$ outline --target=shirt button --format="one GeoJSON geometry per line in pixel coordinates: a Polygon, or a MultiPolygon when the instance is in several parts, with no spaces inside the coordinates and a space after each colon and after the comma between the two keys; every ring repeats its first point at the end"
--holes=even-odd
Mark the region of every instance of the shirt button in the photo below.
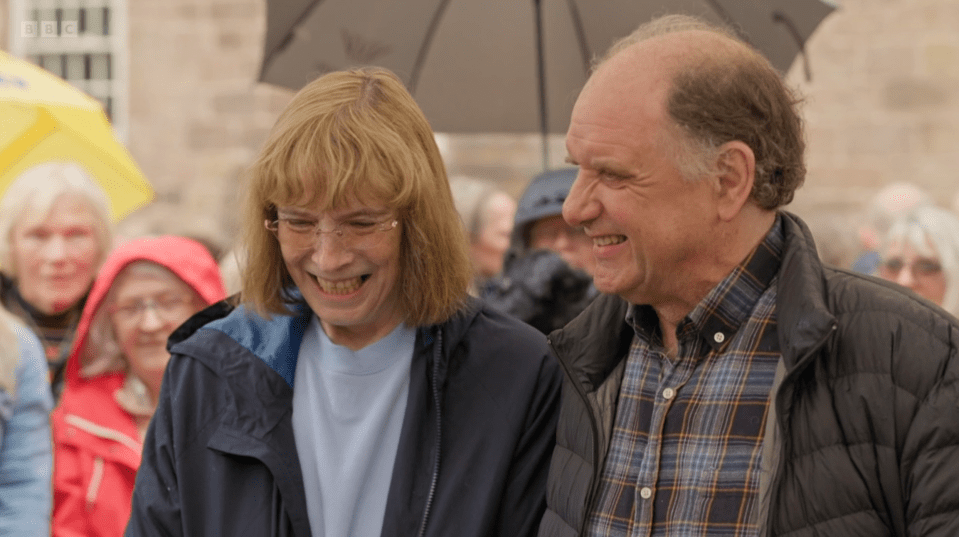
{"type": "Polygon", "coordinates": [[[665,400],[671,400],[675,395],[675,390],[671,388],[667,388],[663,390],[662,395],[665,400]]]}
{"type": "Polygon", "coordinates": [[[716,332],[713,337],[714,341],[717,343],[723,343],[725,339],[725,335],[721,332],[716,332]]]}
{"type": "Polygon", "coordinates": [[[647,487],[643,487],[640,491],[640,495],[643,499],[647,499],[651,498],[652,494],[652,492],[651,488],[647,487]]]}

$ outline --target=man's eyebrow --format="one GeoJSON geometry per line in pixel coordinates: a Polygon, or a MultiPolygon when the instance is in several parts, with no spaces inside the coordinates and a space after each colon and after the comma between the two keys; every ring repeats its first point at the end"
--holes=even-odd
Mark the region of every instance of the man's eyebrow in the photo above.
{"type": "Polygon", "coordinates": [[[618,175],[628,175],[630,172],[628,167],[622,163],[614,159],[608,158],[597,158],[590,163],[592,168],[597,171],[614,173],[618,175]]]}

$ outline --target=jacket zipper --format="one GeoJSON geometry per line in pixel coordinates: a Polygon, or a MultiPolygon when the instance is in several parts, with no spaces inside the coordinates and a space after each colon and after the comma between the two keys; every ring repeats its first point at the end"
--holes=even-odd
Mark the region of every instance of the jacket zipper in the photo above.
{"type": "Polygon", "coordinates": [[[104,460],[100,457],[95,457],[91,479],[85,496],[86,504],[86,510],[91,511],[95,506],[103,476],[104,468],[104,460]]]}
{"type": "MultiPolygon", "coordinates": [[[[777,403],[777,411],[776,422],[782,433],[779,457],[776,471],[770,481],[771,492],[769,498],[769,504],[765,507],[769,510],[766,515],[766,526],[764,529],[764,536],[769,537],[773,535],[772,529],[773,525],[773,507],[777,504],[779,497],[779,491],[778,482],[781,477],[786,461],[785,453],[786,447],[786,430],[783,421],[782,406],[777,403]]],[[[797,367],[788,372],[780,385],[779,390],[789,382],[796,371],[798,371],[798,365],[804,362],[816,353],[820,351],[822,347],[837,329],[838,325],[834,322],[831,326],[830,330],[819,340],[816,343],[811,350],[802,356],[797,362],[797,367]]],[[[777,394],[772,394],[774,397],[778,395],[778,391],[777,394]]]]}
{"type": "Polygon", "coordinates": [[[599,482],[597,476],[601,475],[601,469],[599,465],[600,456],[599,451],[599,428],[586,393],[579,382],[573,382],[574,377],[569,366],[565,360],[559,358],[560,356],[553,344],[552,340],[548,338],[547,342],[563,368],[567,377],[586,406],[593,435],[592,437],[593,449],[593,473],[586,500],[586,504],[583,513],[583,519],[582,524],[577,533],[580,537],[584,537],[589,513],[593,506],[599,482]]]}
{"type": "Polygon", "coordinates": [[[436,341],[434,349],[434,360],[432,370],[432,391],[436,421],[436,437],[434,445],[434,453],[435,453],[431,483],[418,534],[419,537],[424,537],[427,524],[435,494],[440,469],[441,451],[441,437],[442,433],[441,420],[441,410],[439,384],[439,367],[441,355],[442,341],[442,331],[437,329],[436,341]]]}

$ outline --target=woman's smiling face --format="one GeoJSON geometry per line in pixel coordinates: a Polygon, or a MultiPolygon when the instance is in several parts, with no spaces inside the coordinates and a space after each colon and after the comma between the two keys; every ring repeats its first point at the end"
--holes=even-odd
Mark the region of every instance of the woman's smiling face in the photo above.
{"type": "Polygon", "coordinates": [[[401,290],[399,286],[402,224],[395,223],[396,213],[380,204],[366,204],[352,199],[344,205],[322,213],[309,207],[297,206],[282,206],[277,208],[278,222],[276,233],[286,267],[307,303],[319,319],[322,327],[333,342],[355,349],[361,348],[383,337],[405,319],[407,313],[402,310],[401,290]],[[317,225],[320,232],[312,231],[317,225]]]}

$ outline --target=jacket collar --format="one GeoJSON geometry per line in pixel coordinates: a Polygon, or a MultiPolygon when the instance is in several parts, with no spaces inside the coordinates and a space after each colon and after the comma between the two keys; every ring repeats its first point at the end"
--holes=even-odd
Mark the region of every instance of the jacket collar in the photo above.
{"type": "MultiPolygon", "coordinates": [[[[791,371],[807,363],[810,354],[831,331],[836,320],[827,307],[824,270],[818,257],[810,231],[799,218],[785,211],[781,211],[785,243],[777,283],[777,312],[780,348],[787,370],[791,371]]],[[[550,343],[572,378],[581,384],[587,392],[597,389],[619,362],[625,358],[634,334],[625,319],[629,304],[617,296],[601,295],[578,317],[561,330],[555,331],[550,335],[550,343]]]]}
{"type": "Polygon", "coordinates": [[[789,212],[781,212],[786,240],[783,259],[779,274],[777,296],[777,313],[780,348],[787,370],[791,371],[805,364],[809,356],[832,330],[836,321],[827,304],[827,293],[823,266],[817,254],[811,232],[802,220],[789,212]]]}
{"type": "Polygon", "coordinates": [[[302,330],[296,330],[310,316],[303,312],[293,316],[275,316],[269,320],[252,314],[246,309],[221,302],[197,314],[170,336],[170,352],[188,356],[202,363],[223,380],[218,393],[211,396],[229,400],[229,404],[218,405],[217,427],[205,444],[209,449],[259,460],[268,468],[284,501],[296,535],[309,535],[310,529],[292,423],[292,381],[302,330]]]}
{"type": "MultiPolygon", "coordinates": [[[[209,307],[192,317],[171,335],[168,346],[171,353],[181,353],[202,361],[206,366],[217,372],[231,388],[236,416],[224,417],[223,424],[235,421],[234,427],[243,433],[262,438],[292,409],[292,389],[300,344],[312,312],[304,303],[291,305],[292,315],[275,315],[270,320],[259,316],[242,306],[234,306],[232,298],[209,307]],[[248,360],[249,353],[260,360],[248,360]],[[268,373],[264,365],[276,375],[268,373]]],[[[481,302],[470,298],[465,307],[443,324],[418,328],[415,352],[426,354],[432,364],[434,353],[427,351],[433,345],[440,330],[443,338],[439,382],[444,385],[451,351],[465,335],[479,312],[481,302]]]]}
{"type": "Polygon", "coordinates": [[[598,388],[618,363],[626,357],[634,332],[625,320],[629,304],[624,300],[616,296],[603,294],[596,298],[585,311],[562,329],[552,332],[549,337],[549,342],[572,380],[581,384],[587,393],[598,388]]]}

